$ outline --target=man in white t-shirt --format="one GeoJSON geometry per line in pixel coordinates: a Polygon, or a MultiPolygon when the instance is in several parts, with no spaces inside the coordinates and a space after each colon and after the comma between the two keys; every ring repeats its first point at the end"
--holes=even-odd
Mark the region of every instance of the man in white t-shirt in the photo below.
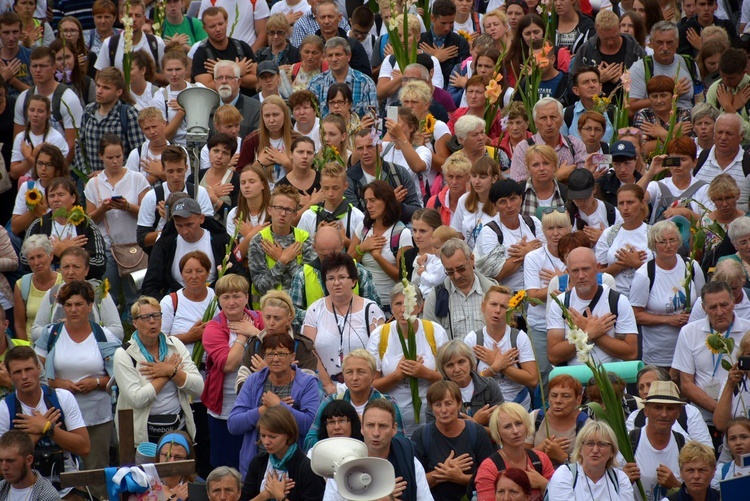
{"type": "MultiPolygon", "coordinates": [[[[154,60],[157,70],[160,68],[166,45],[161,37],[143,32],[142,28],[146,20],[145,13],[145,5],[142,0],[131,0],[121,4],[120,12],[121,20],[127,15],[132,21],[133,35],[132,44],[133,51],[143,50],[154,60]]],[[[123,34],[116,34],[103,41],[95,66],[97,72],[112,65],[123,72],[123,64],[125,40],[123,34]],[[114,53],[114,61],[111,57],[111,52],[114,53]]],[[[159,84],[164,85],[168,82],[161,72],[156,77],[159,84]]]]}
{"type": "Polygon", "coordinates": [[[227,22],[229,37],[241,40],[250,45],[254,54],[267,45],[267,37],[266,26],[267,20],[270,15],[270,10],[266,0],[245,1],[237,0],[202,0],[198,17],[202,17],[204,11],[211,6],[224,8],[228,16],[227,22]]]}
{"type": "Polygon", "coordinates": [[[727,375],[727,371],[723,368],[719,357],[706,348],[706,340],[712,333],[724,333],[724,336],[733,338],[735,342],[735,353],[739,351],[740,342],[744,334],[750,330],[750,322],[735,315],[734,308],[734,293],[727,282],[709,282],[701,290],[701,299],[707,317],[683,326],[678,337],[671,368],[678,371],[681,388],[686,398],[700,409],[707,424],[715,446],[722,442],[713,425],[713,415],[720,392],[721,382],[727,375]]]}
{"type": "Polygon", "coordinates": [[[4,361],[5,367],[16,390],[0,403],[0,437],[11,429],[23,430],[31,437],[37,447],[44,445],[58,445],[69,459],[70,455],[87,456],[91,448],[89,435],[78,405],[72,392],[62,389],[54,389],[41,385],[41,368],[37,355],[30,346],[17,346],[8,351],[4,361]],[[10,407],[14,408],[14,418],[10,416],[10,407]]]}
{"type": "MultiPolygon", "coordinates": [[[[679,390],[673,381],[654,381],[645,400],[644,411],[648,419],[645,427],[635,429],[629,433],[631,443],[635,444],[635,463],[627,463],[623,470],[633,483],[640,478],[646,493],[646,501],[661,501],[670,489],[680,487],[681,481],[678,461],[679,451],[687,440],[685,436],[671,429],[681,412],[681,406],[686,404],[681,400],[679,390]]],[[[635,499],[640,500],[641,496],[637,493],[635,499]]]]}
{"type": "MultiPolygon", "coordinates": [[[[626,297],[604,285],[598,285],[597,280],[598,266],[594,252],[589,248],[580,247],[572,250],[567,259],[567,265],[571,290],[565,293],[563,301],[576,325],[588,335],[588,342],[594,344],[593,352],[597,360],[604,363],[634,360],[637,356],[637,339],[638,333],[633,310],[626,297]]],[[[559,305],[556,303],[550,306],[547,319],[548,353],[549,361],[554,365],[568,364],[573,365],[583,363],[576,359],[576,347],[567,341],[567,332],[568,328],[559,305]]]]}
{"type": "MultiPolygon", "coordinates": [[[[180,198],[171,209],[171,221],[164,227],[164,232],[152,249],[149,261],[149,266],[142,287],[143,294],[161,299],[169,292],[181,289],[185,284],[180,271],[180,261],[183,256],[194,251],[203,252],[209,259],[211,264],[207,282],[213,284],[217,277],[216,268],[224,260],[226,247],[230,238],[223,226],[212,217],[205,216],[199,203],[191,198],[180,198]]],[[[232,252],[229,259],[234,263],[229,272],[242,273],[242,266],[237,262],[232,252]]]]}
{"type": "Polygon", "coordinates": [[[22,134],[26,128],[27,118],[27,103],[33,95],[38,94],[47,97],[52,105],[50,121],[51,127],[64,136],[68,146],[66,159],[70,163],[75,153],[76,130],[82,123],[83,108],[80,101],[71,88],[62,87],[55,79],[55,53],[48,47],[37,47],[32,52],[30,58],[30,71],[34,85],[21,93],[16,101],[14,112],[14,136],[22,134]],[[54,94],[59,93],[61,89],[65,89],[57,100],[54,94]]]}

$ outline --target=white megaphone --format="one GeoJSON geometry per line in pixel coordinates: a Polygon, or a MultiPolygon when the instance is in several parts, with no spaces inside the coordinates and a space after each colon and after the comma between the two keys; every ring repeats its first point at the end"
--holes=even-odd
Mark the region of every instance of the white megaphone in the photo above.
{"type": "Polygon", "coordinates": [[[195,185],[194,197],[197,201],[198,196],[200,159],[200,148],[207,143],[210,126],[210,117],[212,110],[220,104],[220,96],[216,91],[202,86],[193,86],[181,91],[177,97],[177,102],[185,111],[186,133],[186,142],[193,155],[192,161],[195,185]]]}
{"type": "Polygon", "coordinates": [[[367,457],[367,446],[362,442],[353,438],[338,437],[321,440],[311,449],[311,468],[317,475],[328,478],[333,478],[337,485],[339,493],[345,499],[351,501],[373,501],[390,495],[395,487],[395,472],[392,464],[385,459],[367,457]]]}
{"type": "Polygon", "coordinates": [[[127,275],[127,279],[131,286],[132,290],[139,291],[141,290],[141,287],[146,275],[147,269],[137,271],[133,272],[127,275]]]}

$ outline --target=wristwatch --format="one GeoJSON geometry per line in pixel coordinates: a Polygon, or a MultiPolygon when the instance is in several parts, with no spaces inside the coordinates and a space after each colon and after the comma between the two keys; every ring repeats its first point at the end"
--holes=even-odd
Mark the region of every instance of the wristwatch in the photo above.
{"type": "Polygon", "coordinates": [[[54,434],[55,429],[55,425],[54,424],[50,426],[50,427],[44,434],[45,437],[49,439],[52,439],[54,434]]]}

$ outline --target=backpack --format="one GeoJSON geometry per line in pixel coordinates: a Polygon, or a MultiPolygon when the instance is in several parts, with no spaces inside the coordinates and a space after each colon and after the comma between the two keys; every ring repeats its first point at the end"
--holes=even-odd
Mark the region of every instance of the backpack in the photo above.
{"type": "Polygon", "coordinates": [[[325,214],[324,209],[324,201],[309,208],[316,214],[315,228],[317,229],[320,223],[328,220],[331,218],[339,221],[344,218],[347,218],[347,222],[345,230],[345,234],[349,239],[351,236],[350,228],[351,222],[351,213],[353,206],[344,198],[342,202],[330,215],[325,214]]]}
{"type": "MultiPolygon", "coordinates": [[[[524,449],[528,457],[532,461],[532,465],[538,474],[543,475],[543,466],[540,458],[536,451],[532,449],[524,449]]],[[[489,457],[496,467],[498,472],[506,470],[506,465],[502,455],[498,452],[494,452],[489,457]]],[[[473,474],[467,486],[467,498],[471,499],[476,490],[475,481],[476,473],[473,474]]]]}
{"type": "MultiPolygon", "coordinates": [[[[436,355],[437,349],[434,334],[434,327],[431,321],[420,320],[424,330],[426,339],[431,349],[433,356],[436,355]]],[[[390,334],[390,326],[392,322],[386,322],[382,327],[380,340],[379,343],[379,354],[381,359],[383,358],[388,346],[390,334]]]]}
{"type": "MultiPolygon", "coordinates": [[[[156,231],[158,224],[161,219],[161,216],[158,210],[158,203],[165,200],[165,192],[163,183],[154,187],[154,191],[156,199],[155,208],[155,216],[151,231],[156,231]]],[[[193,193],[195,188],[193,183],[186,182],[186,188],[188,193],[193,193]]]]}
{"type": "MultiPolygon", "coordinates": [[[[649,291],[650,293],[654,285],[655,277],[655,271],[656,266],[655,263],[655,259],[652,259],[647,262],[647,274],[649,282],[649,291]]],[[[691,278],[694,282],[695,278],[695,268],[693,267],[691,271],[691,278]]],[[[687,267],[687,259],[683,258],[685,263],[687,267]]]]}
{"type": "MultiPolygon", "coordinates": [[[[608,294],[609,311],[617,317],[619,309],[618,303],[619,301],[620,293],[613,289],[609,289],[608,294]]],[[[593,312],[594,309],[603,293],[603,287],[599,285],[596,293],[587,307],[593,312]]],[[[570,308],[570,298],[571,296],[570,291],[566,291],[564,297],[564,304],[566,308],[570,308]]]]}
{"type": "MultiPolygon", "coordinates": [[[[580,212],[576,205],[572,201],[568,201],[566,207],[570,216],[571,225],[579,231],[581,231],[584,227],[588,226],[580,216],[580,212]]],[[[606,215],[608,226],[612,226],[615,224],[617,213],[615,206],[606,201],[602,201],[605,205],[606,211],[606,215]]]]}
{"type": "MultiPolygon", "coordinates": [[[[63,119],[60,106],[64,92],[70,88],[66,85],[58,82],[58,85],[53,93],[51,104],[53,118],[62,126],[63,124],[63,119]]],[[[26,93],[23,105],[23,112],[25,116],[27,116],[29,104],[33,95],[37,94],[36,90],[37,90],[36,86],[32,86],[26,93]]]]}
{"type": "MultiPolygon", "coordinates": [[[[574,109],[574,103],[564,108],[564,121],[569,131],[573,127],[574,109]]],[[[610,107],[605,112],[611,124],[614,122],[614,109],[610,107]]]]}
{"type": "MultiPolygon", "coordinates": [[[[606,242],[608,247],[611,247],[617,235],[622,228],[622,223],[619,223],[611,226],[611,230],[607,236],[606,242]]],[[[650,229],[650,225],[647,224],[647,234],[650,229]]]]}
{"type": "MultiPolygon", "coordinates": [[[[630,440],[633,453],[634,454],[636,453],[637,447],[641,437],[642,432],[642,428],[635,428],[628,433],[629,440],[630,440]]],[[[671,430],[677,444],[678,451],[682,449],[686,443],[686,439],[684,435],[673,430],[671,430]]]]}
{"type": "MultiPolygon", "coordinates": [[[[681,57],[682,57],[688,68],[689,74],[694,87],[702,87],[703,85],[702,79],[700,75],[697,71],[696,65],[694,60],[691,56],[682,54],[676,54],[681,57]]],[[[651,78],[654,72],[654,63],[653,56],[647,55],[643,58],[644,64],[644,71],[645,81],[648,82],[651,78]]]]}
{"type": "MultiPolygon", "coordinates": [[[[683,405],[679,416],[677,419],[678,424],[680,425],[685,432],[689,434],[688,425],[688,420],[685,406],[683,405]]],[[[641,408],[636,415],[634,422],[634,428],[641,428],[645,426],[646,422],[646,418],[645,414],[641,408]]]]}
{"type": "MultiPolygon", "coordinates": [[[[503,245],[504,237],[500,227],[494,219],[486,224],[497,236],[498,244],[503,245]]],[[[535,224],[531,216],[525,215],[521,215],[522,219],[527,225],[534,235],[536,230],[535,224]]]]}
{"type": "MultiPolygon", "coordinates": [[[[64,325],[64,321],[56,324],[51,325],[46,348],[49,355],[49,353],[55,345],[59,338],[59,335],[64,325]]],[[[105,334],[101,326],[93,322],[90,322],[95,339],[97,343],[104,343],[108,342],[105,334]]]]}
{"type": "MultiPolygon", "coordinates": [[[[517,348],[517,342],[518,336],[520,331],[512,326],[510,332],[510,342],[512,350],[517,348]]],[[[475,331],[476,335],[476,346],[483,346],[484,340],[484,329],[479,329],[481,330],[475,331]]]]}
{"type": "MultiPolygon", "coordinates": [[[[151,52],[154,61],[158,69],[160,63],[159,62],[158,43],[156,35],[149,34],[144,32],[143,34],[147,40],[147,44],[151,52]]],[[[115,57],[121,34],[116,32],[110,39],[108,43],[108,48],[110,65],[114,66],[115,57]]],[[[192,29],[192,24],[190,23],[192,29]]]]}
{"type": "MultiPolygon", "coordinates": [[[[233,46],[235,51],[240,59],[244,58],[249,57],[245,52],[242,47],[242,45],[238,39],[228,37],[229,43],[233,46]]],[[[208,38],[201,43],[201,47],[206,51],[206,59],[212,59],[216,60],[220,59],[215,53],[213,48],[210,44],[208,38]]]]}
{"type": "MultiPolygon", "coordinates": [[[[616,473],[613,468],[606,468],[605,473],[608,480],[613,484],[616,494],[619,494],[619,488],[620,488],[616,473]]],[[[573,477],[572,490],[574,491],[577,484],[579,467],[578,463],[572,463],[565,465],[570,471],[573,477]]],[[[549,492],[546,492],[544,497],[545,501],[549,499],[549,492]]]]}
{"type": "MultiPolygon", "coordinates": [[[[711,148],[702,150],[697,160],[696,166],[693,171],[693,176],[696,176],[708,158],[711,148]]],[[[742,161],[742,168],[744,177],[750,176],[750,155],[744,153],[742,161]]]]}
{"type": "MultiPolygon", "coordinates": [[[[390,243],[390,249],[395,258],[398,254],[400,239],[402,233],[406,227],[401,221],[397,221],[393,227],[391,232],[390,243]]],[[[370,229],[369,227],[365,227],[362,236],[363,241],[370,229]]]]}
{"type": "MultiPolygon", "coordinates": [[[[563,291],[567,289],[568,285],[569,275],[565,274],[558,277],[558,290],[563,291]]],[[[599,272],[597,275],[597,285],[603,285],[603,273],[599,272]]]]}
{"type": "MultiPolygon", "coordinates": [[[[681,195],[675,196],[669,191],[665,184],[661,181],[656,182],[660,192],[660,197],[659,206],[654,208],[650,222],[652,224],[663,219],[663,214],[675,201],[691,199],[702,187],[709,184],[701,180],[697,180],[693,184],[686,189],[681,195]]],[[[743,170],[744,168],[744,160],[743,162],[743,170]]]]}
{"type": "MultiPolygon", "coordinates": [[[[576,419],[575,430],[576,436],[585,424],[589,418],[588,413],[584,411],[580,411],[576,419]]],[[[543,422],[545,412],[543,408],[540,408],[537,413],[535,420],[535,429],[539,430],[543,422]]]]}

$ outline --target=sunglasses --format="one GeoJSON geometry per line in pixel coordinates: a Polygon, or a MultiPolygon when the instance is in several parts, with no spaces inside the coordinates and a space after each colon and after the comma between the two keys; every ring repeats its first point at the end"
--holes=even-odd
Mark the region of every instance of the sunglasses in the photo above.
{"type": "Polygon", "coordinates": [[[556,207],[548,207],[543,209],[543,214],[553,214],[554,212],[558,212],[562,214],[566,214],[566,208],[563,206],[558,206],[556,207]]]}

